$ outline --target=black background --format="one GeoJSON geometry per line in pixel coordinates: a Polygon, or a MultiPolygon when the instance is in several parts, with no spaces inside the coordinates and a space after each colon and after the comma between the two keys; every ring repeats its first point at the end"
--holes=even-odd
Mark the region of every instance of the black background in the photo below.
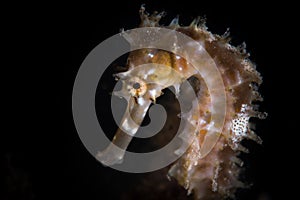
{"type": "Polygon", "coordinates": [[[236,3],[228,1],[222,3],[214,2],[209,3],[194,1],[127,1],[111,1],[107,5],[82,3],[64,5],[60,4],[26,5],[16,4],[7,6],[8,13],[3,17],[3,69],[8,70],[2,73],[4,101],[3,110],[8,110],[4,115],[5,119],[1,143],[1,180],[4,184],[4,193],[0,194],[0,199],[32,199],[56,199],[60,198],[97,199],[117,199],[143,175],[122,173],[102,166],[87,151],[79,139],[72,119],[71,100],[73,83],[77,72],[82,62],[91,50],[105,39],[119,32],[121,28],[129,29],[136,27],[139,23],[138,11],[142,3],[146,3],[146,8],[150,13],[155,10],[167,12],[167,16],[161,22],[166,24],[179,13],[181,25],[187,25],[197,16],[206,16],[209,30],[218,34],[223,34],[229,26],[233,45],[237,45],[245,41],[251,55],[250,59],[255,62],[264,79],[260,90],[264,99],[260,109],[269,113],[267,120],[258,121],[258,133],[264,141],[262,147],[249,142],[251,153],[245,156],[248,180],[254,183],[253,188],[240,193],[238,199],[280,199],[291,195],[292,183],[285,178],[296,179],[295,158],[292,153],[297,151],[297,146],[291,141],[297,141],[296,117],[291,116],[297,111],[296,89],[292,86],[297,86],[296,65],[297,56],[290,46],[295,46],[297,39],[294,28],[294,11],[281,3],[265,5],[259,2],[242,2],[236,3]]]}

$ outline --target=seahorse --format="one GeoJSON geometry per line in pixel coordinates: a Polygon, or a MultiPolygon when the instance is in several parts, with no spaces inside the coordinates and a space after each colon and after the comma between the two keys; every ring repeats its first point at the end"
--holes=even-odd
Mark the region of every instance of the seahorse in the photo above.
{"type": "MultiPolygon", "coordinates": [[[[224,85],[226,110],[224,123],[220,132],[214,134],[214,139],[207,139],[214,126],[212,119],[212,92],[208,88],[206,79],[214,79],[214,77],[203,77],[195,72],[193,67],[185,58],[168,51],[150,48],[137,50],[130,53],[128,58],[125,72],[118,73],[115,77],[124,80],[122,90],[117,94],[128,99],[128,108],[121,125],[123,129],[119,129],[113,139],[112,143],[120,147],[123,151],[117,151],[111,146],[98,155],[102,163],[110,165],[122,160],[125,151],[132,138],[141,124],[150,105],[155,102],[158,97],[162,95],[162,90],[170,86],[175,86],[176,94],[180,96],[180,85],[184,80],[188,80],[197,96],[197,105],[192,105],[192,114],[180,116],[187,121],[196,124],[194,129],[188,128],[183,129],[183,133],[191,143],[186,152],[170,167],[167,175],[177,180],[178,184],[182,186],[187,190],[187,194],[193,193],[194,199],[218,199],[233,198],[237,189],[246,186],[238,179],[244,162],[239,157],[240,152],[248,152],[248,149],[241,145],[242,139],[250,139],[262,144],[261,138],[255,134],[249,121],[250,117],[266,118],[266,113],[258,112],[258,106],[254,102],[263,100],[258,91],[259,86],[262,82],[262,78],[255,65],[249,59],[250,54],[246,52],[245,42],[236,48],[230,44],[229,30],[222,35],[212,34],[208,29],[203,18],[198,17],[188,26],[180,26],[178,16],[167,26],[162,26],[158,23],[165,13],[154,12],[151,16],[146,12],[143,4],[140,10],[141,23],[139,27],[161,27],[177,31],[186,35],[200,43],[213,60],[218,69],[224,85]],[[139,65],[155,63],[157,67],[145,67],[142,71],[139,65]],[[198,113],[193,113],[195,106],[199,106],[198,113]],[[149,80],[162,84],[148,84],[149,80]],[[122,130],[127,129],[127,134],[122,130]]],[[[202,52],[194,52],[197,57],[202,52]]]]}

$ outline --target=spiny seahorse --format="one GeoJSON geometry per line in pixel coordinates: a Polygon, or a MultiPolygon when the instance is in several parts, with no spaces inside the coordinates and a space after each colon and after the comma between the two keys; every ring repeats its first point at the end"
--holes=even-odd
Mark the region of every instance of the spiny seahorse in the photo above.
{"type": "MultiPolygon", "coordinates": [[[[126,134],[122,130],[118,130],[112,142],[125,150],[142,122],[151,103],[155,102],[156,98],[162,95],[162,89],[173,85],[176,90],[176,94],[180,95],[179,88],[184,79],[188,79],[197,95],[197,105],[199,105],[199,115],[180,116],[184,119],[198,127],[194,132],[189,129],[183,129],[183,135],[192,140],[191,144],[186,152],[169,168],[168,176],[176,179],[180,185],[186,189],[188,194],[193,193],[196,199],[214,199],[233,198],[237,189],[246,186],[238,179],[244,162],[238,157],[241,152],[249,152],[241,143],[244,138],[253,140],[260,144],[262,140],[253,131],[248,120],[252,117],[265,118],[267,113],[258,112],[258,106],[252,102],[263,100],[258,91],[258,87],[262,82],[262,78],[255,66],[249,59],[249,53],[246,52],[244,42],[241,46],[235,47],[230,44],[229,32],[227,30],[222,36],[209,32],[205,24],[205,20],[199,17],[194,20],[189,26],[180,26],[177,17],[167,26],[162,26],[158,23],[165,13],[154,12],[151,16],[146,11],[143,5],[140,10],[141,23],[139,27],[162,27],[180,32],[192,38],[203,46],[215,63],[221,75],[226,96],[226,108],[225,119],[222,129],[215,142],[204,140],[214,126],[211,120],[212,111],[211,106],[212,102],[211,94],[203,77],[199,74],[195,75],[192,66],[185,58],[160,49],[142,49],[130,52],[127,63],[127,71],[115,75],[124,81],[123,89],[118,94],[128,99],[128,111],[124,118],[126,122],[123,128],[129,131],[131,135],[126,134]],[[153,63],[169,67],[158,67],[154,69],[146,68],[139,72],[138,65],[153,63]],[[154,84],[147,84],[146,79],[158,82],[163,82],[164,88],[154,84]],[[172,70],[177,72],[183,76],[175,76],[172,70]]],[[[104,164],[110,165],[122,159],[124,152],[115,152],[109,148],[99,156],[104,164]]],[[[197,56],[200,52],[193,52],[197,56]]]]}

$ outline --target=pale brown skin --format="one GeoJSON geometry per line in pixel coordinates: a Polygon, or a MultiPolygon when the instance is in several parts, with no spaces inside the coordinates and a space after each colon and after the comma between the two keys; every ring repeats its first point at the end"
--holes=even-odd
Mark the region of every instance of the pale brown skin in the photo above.
{"type": "MultiPolygon", "coordinates": [[[[260,138],[249,128],[249,117],[255,117],[264,118],[264,114],[257,112],[252,103],[255,100],[262,100],[257,90],[257,86],[262,83],[262,79],[260,75],[256,70],[254,65],[247,59],[248,55],[243,48],[237,48],[230,45],[228,36],[213,35],[208,31],[204,24],[200,24],[196,21],[189,26],[185,27],[181,27],[177,24],[172,24],[164,28],[174,29],[189,36],[195,40],[202,42],[205,49],[214,60],[221,74],[225,86],[227,101],[227,109],[224,127],[220,137],[218,141],[210,153],[203,158],[197,159],[198,148],[202,143],[207,131],[206,126],[204,123],[197,137],[184,155],[170,167],[155,173],[157,176],[151,176],[145,185],[148,189],[166,194],[165,198],[171,198],[172,191],[169,195],[168,190],[174,191],[174,188],[182,193],[182,189],[176,189],[175,179],[177,183],[184,187],[192,196],[180,196],[180,199],[192,197],[196,199],[218,199],[233,198],[237,188],[246,187],[243,183],[239,181],[239,175],[241,171],[242,162],[238,157],[241,151],[248,152],[239,142],[245,138],[254,140],[261,144],[260,138]],[[173,179],[170,183],[163,178],[167,175],[167,171],[169,176],[173,179]],[[235,127],[240,126],[246,130],[245,132],[239,132],[235,127]],[[154,183],[151,187],[151,178],[154,183]],[[160,173],[166,173],[162,177],[160,173]]],[[[183,74],[188,71],[189,66],[184,58],[176,59],[173,53],[155,49],[143,49],[130,53],[128,60],[128,66],[137,66],[147,63],[156,63],[168,66],[183,74]],[[147,55],[150,53],[154,55],[152,58],[147,55]]],[[[202,77],[198,76],[189,80],[197,93],[200,107],[200,115],[208,124],[210,121],[210,95],[202,77]]],[[[158,22],[162,14],[155,13],[150,16],[144,12],[143,6],[140,11],[141,19],[141,27],[159,26],[158,22]]],[[[160,136],[156,142],[163,143],[173,135],[171,130],[175,126],[171,124],[177,119],[173,119],[167,122],[163,130],[165,136],[160,136]]],[[[179,111],[178,106],[174,105],[169,105],[169,110],[174,113],[175,118],[179,111]]]]}

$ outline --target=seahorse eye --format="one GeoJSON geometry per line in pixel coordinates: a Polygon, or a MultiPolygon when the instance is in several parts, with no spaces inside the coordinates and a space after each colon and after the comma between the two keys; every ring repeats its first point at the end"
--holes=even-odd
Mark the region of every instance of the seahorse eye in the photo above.
{"type": "Polygon", "coordinates": [[[137,77],[133,77],[133,78],[129,80],[127,84],[127,88],[129,92],[132,96],[137,97],[143,96],[146,92],[147,90],[147,86],[145,82],[141,79],[137,77]]]}
{"type": "Polygon", "coordinates": [[[137,82],[136,81],[133,85],[134,90],[135,89],[139,89],[141,87],[139,83],[137,82]]]}

